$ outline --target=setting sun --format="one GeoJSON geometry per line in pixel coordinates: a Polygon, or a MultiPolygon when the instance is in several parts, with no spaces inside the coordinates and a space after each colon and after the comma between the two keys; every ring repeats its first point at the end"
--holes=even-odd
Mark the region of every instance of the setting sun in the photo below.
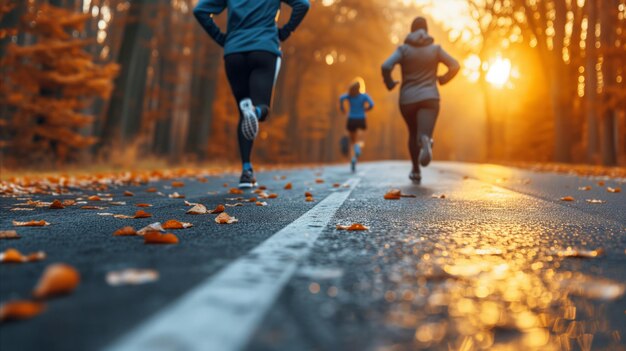
{"type": "Polygon", "coordinates": [[[504,86],[508,82],[511,75],[511,67],[512,69],[511,60],[499,57],[498,57],[488,66],[486,78],[487,82],[499,88],[504,86]]]}

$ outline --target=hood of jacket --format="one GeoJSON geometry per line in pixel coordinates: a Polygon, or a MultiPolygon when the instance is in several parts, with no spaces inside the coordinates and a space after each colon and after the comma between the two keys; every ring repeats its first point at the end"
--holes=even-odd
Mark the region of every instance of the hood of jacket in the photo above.
{"type": "Polygon", "coordinates": [[[405,40],[404,43],[412,46],[419,47],[425,46],[433,44],[434,40],[424,29],[420,29],[416,31],[409,34],[408,35],[405,40]]]}

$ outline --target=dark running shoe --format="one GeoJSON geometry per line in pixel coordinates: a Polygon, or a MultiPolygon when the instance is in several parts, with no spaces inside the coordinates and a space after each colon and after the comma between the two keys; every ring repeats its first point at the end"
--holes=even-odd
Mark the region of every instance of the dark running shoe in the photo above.
{"type": "Polygon", "coordinates": [[[421,182],[422,176],[421,178],[421,173],[419,172],[412,171],[409,175],[409,179],[415,184],[420,184],[421,182]]]}
{"type": "Polygon", "coordinates": [[[349,156],[350,150],[350,141],[348,136],[345,136],[340,139],[340,146],[341,152],[345,157],[349,156]]]}
{"type": "Polygon", "coordinates": [[[254,171],[252,170],[244,170],[241,175],[239,184],[239,188],[252,188],[257,186],[257,183],[254,175],[254,171]]]}
{"type": "Polygon", "coordinates": [[[259,122],[257,114],[256,109],[249,98],[246,98],[241,101],[239,105],[242,115],[242,122],[241,126],[243,135],[246,139],[250,140],[254,140],[258,134],[259,126],[259,122]]]}
{"type": "Polygon", "coordinates": [[[429,165],[432,160],[432,141],[428,136],[424,135],[422,135],[421,140],[421,148],[419,156],[419,161],[421,166],[425,167],[429,165]]]}
{"type": "Polygon", "coordinates": [[[356,157],[353,157],[351,160],[351,170],[354,174],[356,171],[356,165],[357,161],[356,157]]]}

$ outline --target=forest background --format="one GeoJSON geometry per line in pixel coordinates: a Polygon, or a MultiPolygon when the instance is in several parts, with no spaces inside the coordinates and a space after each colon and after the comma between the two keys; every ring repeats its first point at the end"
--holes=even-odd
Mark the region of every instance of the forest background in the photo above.
{"type": "MultiPolygon", "coordinates": [[[[283,45],[284,61],[276,86],[271,119],[263,124],[252,159],[263,164],[342,162],[338,141],[345,135],[345,117],[338,110],[338,99],[355,77],[362,77],[377,107],[369,114],[364,159],[408,159],[406,145],[407,133],[397,105],[397,92],[386,92],[379,66],[403,42],[414,16],[427,16],[434,39],[463,64],[462,75],[442,90],[442,111],[435,134],[435,159],[481,162],[549,162],[626,166],[626,0],[312,0],[310,13],[295,34],[283,45]]],[[[142,160],[161,160],[171,164],[215,162],[233,162],[238,159],[236,140],[237,110],[224,73],[222,51],[203,31],[191,14],[196,0],[0,0],[0,149],[3,168],[48,168],[66,165],[111,164],[128,167],[142,160]]],[[[283,4],[278,21],[284,24],[291,10],[283,4]]],[[[226,15],[215,18],[224,29],[226,15]]]]}

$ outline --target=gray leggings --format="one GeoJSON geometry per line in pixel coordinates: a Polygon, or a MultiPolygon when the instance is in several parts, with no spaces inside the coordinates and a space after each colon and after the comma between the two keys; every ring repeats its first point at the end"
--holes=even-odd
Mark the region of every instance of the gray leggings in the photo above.
{"type": "Polygon", "coordinates": [[[420,147],[421,145],[420,140],[422,135],[426,135],[430,139],[432,137],[436,121],[439,113],[440,103],[438,99],[432,99],[415,103],[407,104],[401,104],[400,109],[409,131],[409,141],[408,145],[413,165],[413,171],[418,172],[419,170],[419,162],[418,162],[420,147]]]}

